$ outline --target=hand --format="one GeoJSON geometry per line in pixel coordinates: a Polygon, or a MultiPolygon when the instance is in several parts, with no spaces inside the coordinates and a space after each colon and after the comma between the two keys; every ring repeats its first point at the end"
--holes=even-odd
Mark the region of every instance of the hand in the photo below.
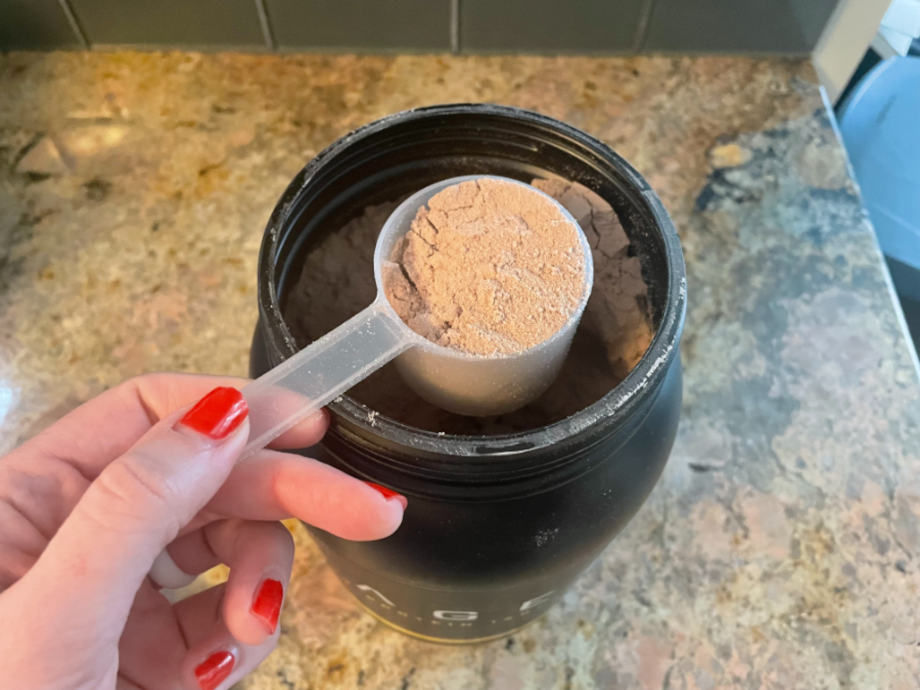
{"type": "MultiPolygon", "coordinates": [[[[293,559],[293,540],[278,520],[291,515],[347,539],[368,540],[388,536],[400,525],[406,500],[311,459],[267,449],[237,464],[249,432],[246,406],[236,389],[243,380],[164,374],[133,379],[84,404],[0,460],[0,653],[4,686],[19,688],[227,688],[257,666],[275,646],[279,634],[277,622],[293,559]],[[160,591],[163,586],[175,587],[222,561],[230,566],[229,581],[172,605],[160,591]]],[[[301,448],[317,443],[327,428],[327,416],[321,412],[278,438],[273,448],[301,448]]]]}

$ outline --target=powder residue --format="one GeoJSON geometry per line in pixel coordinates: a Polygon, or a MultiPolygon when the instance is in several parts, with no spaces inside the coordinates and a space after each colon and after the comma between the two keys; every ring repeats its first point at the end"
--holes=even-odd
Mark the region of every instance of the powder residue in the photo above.
{"type": "MultiPolygon", "coordinates": [[[[584,232],[592,249],[595,285],[558,378],[541,397],[513,413],[490,418],[467,417],[449,413],[420,399],[404,382],[392,363],[350,389],[348,395],[381,415],[418,428],[449,434],[494,434],[524,431],[558,421],[584,408],[608,393],[630,372],[648,348],[654,332],[640,261],[614,209],[606,200],[584,186],[559,179],[536,179],[530,183],[553,197],[571,213],[584,232]]],[[[311,239],[300,276],[285,294],[283,316],[301,347],[328,332],[372,302],[376,293],[373,275],[373,252],[378,233],[401,199],[369,206],[347,222],[332,223],[311,239]]]]}
{"type": "Polygon", "coordinates": [[[583,297],[586,268],[578,229],[552,200],[527,185],[493,178],[478,178],[447,187],[431,197],[414,218],[406,235],[396,243],[390,261],[382,267],[386,295],[402,319],[417,333],[440,345],[476,355],[513,354],[544,342],[565,325],[583,297]]]}
{"type": "Polygon", "coordinates": [[[630,241],[617,215],[609,203],[596,193],[582,185],[558,179],[536,179],[531,184],[560,202],[570,213],[585,233],[591,247],[594,266],[594,290],[586,308],[586,315],[591,320],[597,322],[616,373],[622,378],[638,363],[650,344],[654,331],[649,320],[647,298],[648,290],[643,276],[639,257],[630,252],[630,241]]]}

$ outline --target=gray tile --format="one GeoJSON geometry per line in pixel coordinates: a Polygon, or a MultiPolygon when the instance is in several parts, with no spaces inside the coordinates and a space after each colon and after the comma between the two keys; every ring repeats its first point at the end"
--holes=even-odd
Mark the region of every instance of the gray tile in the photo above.
{"type": "Polygon", "coordinates": [[[814,47],[830,16],[840,0],[789,0],[792,10],[795,15],[808,51],[814,47]]]}
{"type": "Polygon", "coordinates": [[[679,52],[677,51],[805,54],[811,51],[837,0],[653,0],[654,4],[643,49],[647,51],[679,52]]]}
{"type": "Polygon", "coordinates": [[[364,52],[383,51],[446,51],[450,49],[450,0],[267,0],[267,9],[276,44],[283,49],[323,49],[364,52]]]}
{"type": "Polygon", "coordinates": [[[80,47],[79,39],[72,30],[64,13],[56,0],[0,0],[0,50],[31,49],[44,49],[74,47],[80,47]]]}
{"type": "Polygon", "coordinates": [[[253,47],[264,48],[265,45],[254,0],[70,0],[90,44],[155,46],[164,45],[198,47],[253,47]]]}
{"type": "Polygon", "coordinates": [[[510,52],[514,51],[579,53],[622,52],[631,50],[644,0],[494,0],[460,0],[460,44],[462,52],[510,52]]]}

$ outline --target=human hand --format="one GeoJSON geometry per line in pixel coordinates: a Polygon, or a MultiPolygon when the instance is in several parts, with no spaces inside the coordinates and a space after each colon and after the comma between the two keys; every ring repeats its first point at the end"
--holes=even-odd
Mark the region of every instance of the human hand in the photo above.
{"type": "MultiPolygon", "coordinates": [[[[311,459],[267,449],[237,463],[250,431],[246,406],[236,389],[245,380],[161,374],[132,379],[84,404],[0,460],[0,650],[4,684],[17,688],[227,688],[257,666],[274,647],[278,637],[277,621],[293,560],[293,541],[279,519],[293,516],[347,539],[368,540],[389,536],[401,522],[406,499],[311,459]],[[160,592],[161,587],[176,587],[220,562],[230,565],[229,581],[172,605],[160,592]]],[[[271,444],[276,448],[302,448],[318,442],[329,424],[324,411],[304,421],[271,444]]]]}

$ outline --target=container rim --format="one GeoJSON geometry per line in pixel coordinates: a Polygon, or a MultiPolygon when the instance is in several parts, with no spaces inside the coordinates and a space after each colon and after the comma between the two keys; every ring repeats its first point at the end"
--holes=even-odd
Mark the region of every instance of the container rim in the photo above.
{"type": "Polygon", "coordinates": [[[305,165],[282,194],[269,219],[258,259],[258,297],[260,318],[288,357],[297,352],[298,347],[281,312],[280,293],[274,279],[273,260],[278,254],[285,227],[300,192],[339,154],[393,125],[443,116],[476,114],[525,121],[562,135],[611,163],[638,194],[632,201],[642,203],[663,243],[667,278],[665,302],[659,325],[647,350],[626,377],[603,397],[569,417],[539,428],[514,433],[490,435],[457,435],[420,429],[395,421],[344,394],[328,405],[331,411],[364,432],[363,436],[377,436],[418,456],[434,455],[443,460],[453,458],[466,462],[487,454],[483,460],[533,452],[568,441],[602,421],[612,423],[625,417],[638,403],[642,392],[662,379],[676,350],[685,317],[687,288],[684,258],[676,230],[660,199],[640,174],[610,147],[598,139],[568,124],[536,112],[509,106],[477,103],[456,103],[422,107],[394,113],[355,129],[329,145],[305,165]]]}

